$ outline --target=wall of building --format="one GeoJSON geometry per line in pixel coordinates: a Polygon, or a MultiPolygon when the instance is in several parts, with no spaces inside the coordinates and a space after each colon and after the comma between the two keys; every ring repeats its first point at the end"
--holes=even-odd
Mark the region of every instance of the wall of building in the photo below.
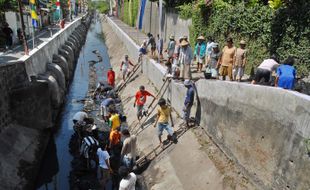
{"type": "MultiPolygon", "coordinates": [[[[307,150],[307,145],[306,140],[310,139],[310,97],[306,95],[291,91],[270,87],[223,81],[217,81],[200,79],[196,84],[200,101],[201,115],[201,125],[205,130],[226,154],[239,165],[241,170],[256,184],[264,190],[271,189],[308,189],[310,185],[309,173],[310,169],[310,159],[307,150]]],[[[153,60],[146,59],[143,68],[143,72],[156,87],[160,88],[163,83],[162,79],[165,71],[164,67],[153,60]]],[[[171,82],[170,88],[166,96],[171,100],[171,104],[178,113],[182,115],[183,103],[186,91],[185,87],[181,83],[171,82]]],[[[129,43],[135,43],[109,19],[109,23],[127,47],[131,57],[136,57],[138,49],[136,44],[127,44],[129,43]]],[[[195,115],[195,106],[192,110],[195,115]]]]}

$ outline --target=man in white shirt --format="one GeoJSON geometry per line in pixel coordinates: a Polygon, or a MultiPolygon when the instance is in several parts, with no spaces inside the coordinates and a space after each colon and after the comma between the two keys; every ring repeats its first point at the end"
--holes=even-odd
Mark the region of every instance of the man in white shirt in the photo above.
{"type": "Polygon", "coordinates": [[[123,146],[121,152],[121,156],[123,164],[128,168],[132,168],[134,166],[136,155],[136,145],[137,139],[135,135],[130,135],[130,133],[128,129],[123,129],[121,135],[122,133],[122,137],[124,137],[123,146]]]}
{"type": "Polygon", "coordinates": [[[119,169],[119,174],[122,179],[120,182],[119,189],[120,190],[135,190],[135,187],[137,178],[135,174],[133,172],[129,173],[129,169],[127,167],[123,166],[122,165],[119,169]]]}
{"type": "Polygon", "coordinates": [[[277,59],[278,58],[274,55],[272,55],[269,59],[265,59],[258,67],[256,72],[255,77],[252,81],[251,83],[254,84],[261,82],[262,79],[264,79],[264,82],[267,83],[270,81],[270,77],[273,71],[275,71],[279,65],[277,59]]]}
{"type": "Polygon", "coordinates": [[[76,113],[73,117],[73,122],[75,125],[78,121],[82,121],[86,118],[88,118],[88,115],[85,111],[85,110],[81,111],[80,111],[76,113]]]}
{"type": "Polygon", "coordinates": [[[101,147],[97,149],[97,153],[99,165],[100,173],[101,176],[100,181],[101,186],[102,186],[104,190],[107,183],[110,178],[110,172],[112,172],[110,165],[110,161],[109,160],[110,156],[108,152],[106,150],[106,145],[101,144],[100,146],[101,147]]]}

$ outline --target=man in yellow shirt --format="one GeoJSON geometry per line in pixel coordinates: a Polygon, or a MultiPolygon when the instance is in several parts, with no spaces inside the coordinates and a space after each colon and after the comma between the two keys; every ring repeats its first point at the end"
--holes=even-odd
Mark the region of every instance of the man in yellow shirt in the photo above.
{"type": "Polygon", "coordinates": [[[111,109],[113,110],[110,110],[111,115],[109,119],[109,126],[111,127],[111,131],[117,130],[117,128],[119,128],[121,124],[119,116],[119,114],[117,114],[115,110],[111,109]]]}
{"type": "Polygon", "coordinates": [[[177,143],[177,139],[175,134],[172,128],[169,124],[169,118],[171,119],[171,123],[174,123],[172,122],[171,111],[171,107],[166,105],[166,100],[162,98],[161,98],[158,103],[159,106],[157,116],[156,122],[154,126],[155,128],[157,124],[158,130],[158,136],[161,146],[163,147],[162,139],[161,138],[164,129],[165,130],[168,132],[168,139],[174,141],[172,142],[177,143]]]}

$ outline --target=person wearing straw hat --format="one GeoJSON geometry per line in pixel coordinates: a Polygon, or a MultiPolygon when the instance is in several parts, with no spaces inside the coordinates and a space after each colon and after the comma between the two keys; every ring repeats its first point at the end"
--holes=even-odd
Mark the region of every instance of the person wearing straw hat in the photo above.
{"type": "Polygon", "coordinates": [[[173,57],[173,56],[175,49],[176,41],[175,43],[174,37],[172,34],[169,38],[170,41],[169,41],[166,51],[168,55],[168,59],[173,57]]]}
{"type": "Polygon", "coordinates": [[[179,78],[184,79],[191,79],[191,71],[190,67],[193,59],[193,55],[191,47],[189,46],[189,42],[185,40],[182,40],[181,45],[180,43],[181,47],[179,58],[180,71],[181,77],[179,78]]]}
{"type": "Polygon", "coordinates": [[[241,40],[239,44],[240,44],[240,48],[238,48],[236,49],[234,65],[234,70],[233,74],[234,80],[238,80],[236,81],[240,82],[242,78],[244,73],[244,69],[247,62],[246,53],[247,52],[245,48],[246,46],[246,42],[243,40],[241,40]]]}
{"type": "Polygon", "coordinates": [[[197,38],[197,42],[195,46],[194,55],[194,60],[197,60],[197,72],[201,72],[202,70],[203,64],[205,63],[206,47],[205,38],[202,36],[200,36],[197,38]]]}

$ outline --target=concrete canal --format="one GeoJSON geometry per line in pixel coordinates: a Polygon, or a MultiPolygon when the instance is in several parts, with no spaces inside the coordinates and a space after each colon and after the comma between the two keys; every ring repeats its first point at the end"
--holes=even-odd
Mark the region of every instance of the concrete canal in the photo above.
{"type": "Polygon", "coordinates": [[[88,61],[94,60],[98,60],[97,56],[91,51],[95,50],[99,50],[100,54],[103,58],[103,61],[96,64],[97,80],[104,80],[105,78],[107,69],[110,65],[106,47],[102,33],[101,25],[99,20],[94,19],[88,32],[85,45],[83,46],[79,56],[71,86],[70,86],[61,115],[60,114],[59,122],[46,150],[42,163],[37,183],[37,189],[69,189],[69,177],[71,169],[71,162],[73,158],[69,151],[69,142],[72,135],[74,133],[73,128],[72,118],[75,113],[83,109],[83,102],[79,101],[84,99],[88,92],[89,76],[89,66],[88,61]]]}

